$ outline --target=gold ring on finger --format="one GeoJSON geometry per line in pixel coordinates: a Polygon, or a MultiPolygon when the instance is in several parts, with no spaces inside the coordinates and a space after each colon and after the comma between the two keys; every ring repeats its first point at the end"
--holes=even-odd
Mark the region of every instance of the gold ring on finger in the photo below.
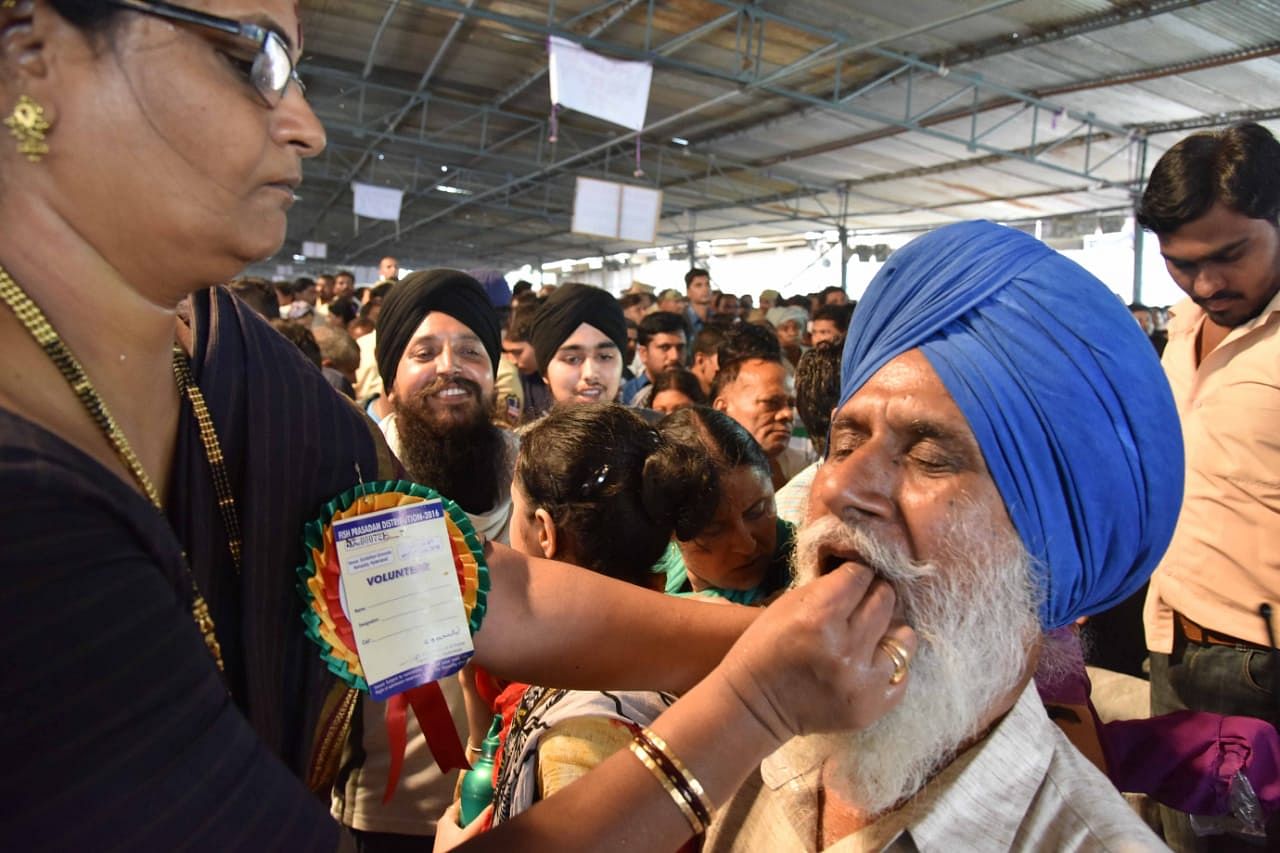
{"type": "Polygon", "coordinates": [[[887,654],[894,666],[894,671],[890,678],[890,685],[897,685],[905,678],[909,670],[910,658],[907,649],[897,640],[891,637],[885,636],[879,640],[877,646],[887,654]]]}

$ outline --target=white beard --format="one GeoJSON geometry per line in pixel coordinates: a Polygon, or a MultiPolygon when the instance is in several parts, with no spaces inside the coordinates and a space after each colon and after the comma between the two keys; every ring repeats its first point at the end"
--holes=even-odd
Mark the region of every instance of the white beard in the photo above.
{"type": "Polygon", "coordinates": [[[881,815],[916,793],[955,757],[959,749],[978,734],[998,701],[1012,692],[1025,675],[1034,641],[1039,634],[1036,591],[1029,555],[1015,536],[993,543],[988,535],[969,535],[960,527],[947,537],[952,550],[966,550],[967,556],[947,566],[915,562],[828,515],[805,526],[798,535],[795,562],[797,585],[818,576],[818,547],[825,544],[860,553],[870,567],[894,586],[906,622],[916,630],[920,645],[910,665],[910,678],[903,702],[873,726],[862,731],[807,736],[793,739],[783,748],[796,767],[813,765],[824,758],[828,763],[823,779],[835,793],[868,818],[881,815]]]}

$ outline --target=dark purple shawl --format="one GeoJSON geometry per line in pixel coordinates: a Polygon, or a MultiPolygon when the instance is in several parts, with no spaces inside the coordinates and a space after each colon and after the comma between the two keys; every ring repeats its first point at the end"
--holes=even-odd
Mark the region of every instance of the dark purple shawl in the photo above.
{"type": "Polygon", "coordinates": [[[244,541],[242,572],[236,578],[209,470],[188,405],[184,407],[173,474],[170,519],[190,559],[199,584],[213,610],[235,700],[260,739],[300,777],[304,777],[321,704],[335,681],[303,634],[294,568],[302,562],[302,528],[327,501],[360,481],[377,477],[377,457],[368,419],[333,389],[315,366],[253,310],[221,287],[192,296],[193,371],[213,418],[237,501],[244,541]]]}

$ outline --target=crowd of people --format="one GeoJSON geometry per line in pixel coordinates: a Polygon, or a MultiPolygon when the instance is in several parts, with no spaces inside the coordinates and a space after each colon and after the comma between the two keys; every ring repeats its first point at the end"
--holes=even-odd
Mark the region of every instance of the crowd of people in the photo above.
{"type": "Polygon", "coordinates": [[[1189,300],[1166,311],[1124,304],[1092,275],[1024,232],[985,222],[962,222],[922,235],[891,255],[856,307],[839,287],[792,298],[766,288],[756,303],[694,267],[672,288],[615,295],[584,283],[509,287],[498,271],[433,268],[403,274],[390,256],[364,287],[347,271],[274,283],[236,276],[280,247],[302,160],[322,152],[325,136],[293,74],[301,40],[294,3],[19,0],[0,4],[0,110],[16,144],[0,148],[0,511],[0,715],[10,770],[2,784],[5,842],[14,849],[713,850],[1228,849],[1275,846],[1280,805],[1280,688],[1269,607],[1280,606],[1275,442],[1267,415],[1280,407],[1280,143],[1258,124],[1190,136],[1158,161],[1136,211],[1189,300]],[[305,527],[339,495],[380,482],[411,482],[445,495],[466,517],[489,584],[469,663],[437,687],[465,760],[495,752],[491,807],[463,825],[458,808],[459,771],[439,760],[439,734],[339,674],[304,634],[298,583],[305,527]],[[1088,672],[1144,622],[1151,713],[1115,721],[1094,702],[1088,672]],[[1145,795],[1159,813],[1136,809],[1121,793],[1145,795]]]}

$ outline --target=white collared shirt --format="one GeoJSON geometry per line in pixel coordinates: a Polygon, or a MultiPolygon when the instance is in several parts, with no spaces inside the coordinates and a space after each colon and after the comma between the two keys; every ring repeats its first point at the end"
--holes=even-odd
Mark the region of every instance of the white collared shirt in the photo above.
{"type": "MultiPolygon", "coordinates": [[[[957,851],[1168,850],[1113,787],[1112,783],[1078,752],[1047,716],[1033,683],[1029,683],[1012,709],[985,738],[961,754],[904,807],[826,848],[827,853],[856,853],[881,850],[950,853],[957,851]]],[[[715,818],[703,851],[817,851],[820,761],[807,767],[790,766],[784,749],[769,757],[715,818]]]]}

